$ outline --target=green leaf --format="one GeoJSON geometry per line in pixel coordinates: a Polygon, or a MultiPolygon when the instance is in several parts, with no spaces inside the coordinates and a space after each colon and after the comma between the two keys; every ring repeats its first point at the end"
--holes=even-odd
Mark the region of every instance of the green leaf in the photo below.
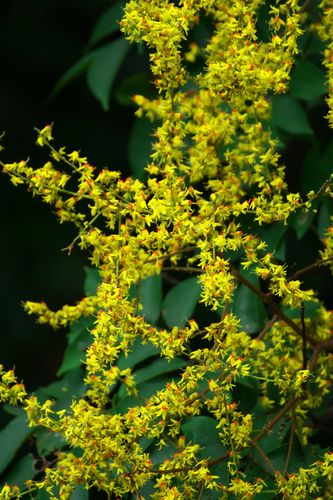
{"type": "Polygon", "coordinates": [[[84,488],[84,485],[80,484],[76,486],[74,491],[71,496],[71,500],[88,500],[89,496],[89,490],[86,488],[84,488]]]}
{"type": "Polygon", "coordinates": [[[101,282],[101,278],[99,272],[96,268],[93,268],[85,267],[86,277],[84,283],[84,292],[86,296],[95,296],[97,293],[97,288],[100,284],[101,282]]]}
{"type": "Polygon", "coordinates": [[[2,405],[2,409],[7,413],[11,415],[18,416],[22,416],[20,415],[26,414],[22,407],[16,407],[6,403],[2,405]]]}
{"type": "Polygon", "coordinates": [[[123,35],[115,40],[98,49],[94,53],[94,57],[88,69],[87,76],[87,83],[92,93],[100,102],[106,112],[109,108],[109,101],[112,85],[120,66],[130,49],[130,44],[123,35]]]}
{"type": "Polygon", "coordinates": [[[167,294],[162,305],[162,312],[163,318],[167,326],[171,329],[176,326],[181,329],[191,318],[200,297],[201,289],[196,277],[192,277],[187,279],[173,287],[167,294]]]}
{"type": "MultiPolygon", "coordinates": [[[[289,217],[290,221],[289,224],[295,229],[298,241],[304,236],[304,235],[310,227],[316,214],[312,210],[310,211],[302,212],[298,212],[289,217]]],[[[314,209],[318,203],[316,199],[313,205],[314,209]]]]}
{"type": "MultiPolygon", "coordinates": [[[[266,491],[266,486],[264,486],[259,495],[257,500],[267,500],[276,499],[276,494],[277,494],[275,481],[271,478],[267,476],[263,479],[267,486],[267,491],[266,491]]],[[[243,472],[246,476],[246,480],[252,482],[252,484],[256,484],[257,479],[261,477],[263,474],[262,468],[254,466],[251,470],[247,470],[243,472]]],[[[261,458],[260,463],[263,462],[261,458]]]]}
{"type": "Polygon", "coordinates": [[[155,95],[151,87],[147,74],[144,73],[140,73],[127,78],[114,90],[114,95],[116,99],[120,104],[130,106],[134,106],[136,109],[138,105],[134,102],[133,97],[135,95],[143,95],[148,98],[153,98],[155,95]]]}
{"type": "Polygon", "coordinates": [[[80,59],[60,78],[52,90],[52,91],[46,102],[50,103],[59,92],[79,76],[85,71],[86,71],[93,60],[96,52],[92,52],[87,54],[80,59]]]}
{"type": "MultiPolygon", "coordinates": [[[[306,301],[305,303],[304,301],[304,317],[307,318],[314,318],[318,316],[318,311],[320,308],[322,304],[321,302],[310,301],[306,301]]],[[[287,316],[291,319],[301,319],[301,314],[300,309],[296,308],[297,309],[288,309],[285,305],[282,309],[282,310],[286,316],[287,316]]]]}
{"type": "Polygon", "coordinates": [[[139,336],[134,342],[131,349],[126,358],[123,350],[121,353],[117,362],[117,366],[121,371],[129,367],[133,367],[137,364],[153,356],[160,355],[160,351],[153,344],[149,343],[146,345],[142,344],[142,340],[139,336]]]}
{"type": "Polygon", "coordinates": [[[281,246],[284,241],[284,237],[288,227],[287,225],[284,225],[283,221],[279,221],[273,223],[266,229],[262,239],[267,245],[267,252],[274,254],[274,258],[278,259],[285,261],[285,246],[281,246]]]}
{"type": "MultiPolygon", "coordinates": [[[[137,386],[138,393],[138,397],[143,405],[144,405],[147,400],[151,398],[151,396],[164,389],[170,381],[170,377],[166,376],[158,377],[146,381],[142,383],[137,386]]],[[[137,397],[131,395],[122,397],[116,407],[116,412],[124,414],[131,408],[138,405],[138,401],[137,397]]],[[[173,377],[173,379],[176,383],[180,381],[180,377],[173,377]]]]}
{"type": "Polygon", "coordinates": [[[123,9],[126,4],[126,0],[120,0],[117,2],[103,13],[97,21],[94,26],[86,49],[90,49],[97,44],[103,41],[105,38],[119,30],[120,25],[119,24],[124,14],[123,9]]]}
{"type": "Polygon", "coordinates": [[[57,373],[57,377],[68,371],[80,366],[82,363],[85,356],[85,355],[82,351],[78,349],[76,345],[69,345],[66,349],[63,360],[62,364],[57,373]]]}
{"type": "Polygon", "coordinates": [[[66,335],[68,339],[68,344],[77,346],[79,341],[83,342],[91,340],[91,336],[90,331],[94,326],[95,318],[88,318],[82,315],[78,320],[71,324],[70,328],[70,332],[66,335]]]}
{"type": "Polygon", "coordinates": [[[239,409],[242,413],[246,414],[250,413],[257,403],[260,393],[259,386],[259,382],[255,379],[248,377],[238,378],[235,386],[232,390],[232,395],[233,401],[237,404],[239,409]],[[249,385],[252,384],[252,387],[249,385]]]}
{"type": "Polygon", "coordinates": [[[36,496],[36,500],[50,500],[50,498],[58,498],[60,497],[60,486],[59,484],[57,485],[53,485],[52,490],[52,497],[51,497],[50,493],[45,489],[47,488],[42,488],[38,491],[36,496]]]}
{"type": "MultiPolygon", "coordinates": [[[[281,448],[283,440],[285,436],[290,428],[291,424],[287,419],[283,419],[277,423],[260,441],[260,448],[266,455],[274,450],[281,448]]],[[[255,418],[253,428],[257,430],[258,432],[253,432],[253,436],[265,427],[267,424],[267,416],[262,416],[264,417],[255,418]]],[[[275,412],[270,415],[270,420],[273,419],[277,412],[275,412]]],[[[272,474],[271,469],[267,469],[268,474],[272,474]]],[[[258,452],[254,452],[260,456],[258,452]]],[[[261,463],[262,458],[260,458],[261,463]]]]}
{"type": "Polygon", "coordinates": [[[307,195],[310,191],[314,190],[315,192],[318,191],[323,182],[322,181],[323,177],[321,176],[319,171],[321,158],[321,142],[318,140],[316,140],[312,148],[308,152],[305,157],[301,174],[301,190],[304,195],[307,195]]]}
{"type": "Polygon", "coordinates": [[[326,77],[325,73],[312,63],[304,59],[300,59],[295,61],[295,68],[292,73],[290,84],[290,91],[292,96],[300,99],[309,100],[314,99],[328,93],[327,77],[326,77]]]}
{"type": "Polygon", "coordinates": [[[166,460],[172,460],[174,453],[175,455],[178,451],[172,444],[168,444],[168,447],[164,446],[160,449],[156,446],[155,442],[154,444],[152,444],[149,450],[149,456],[153,464],[159,465],[161,464],[166,460]]]}
{"type": "MultiPolygon", "coordinates": [[[[138,370],[134,372],[134,379],[137,386],[142,383],[146,381],[163,375],[167,373],[173,372],[187,365],[187,363],[185,360],[176,357],[169,362],[164,358],[159,358],[154,360],[146,367],[138,370]]],[[[118,392],[119,397],[125,396],[126,391],[126,387],[123,383],[118,392]]]]}
{"type": "MultiPolygon", "coordinates": [[[[209,417],[203,416],[196,416],[184,424],[182,424],[181,429],[186,438],[186,441],[192,441],[193,444],[200,444],[200,449],[198,453],[200,459],[212,460],[224,455],[228,451],[228,447],[223,445],[219,436],[219,429],[216,429],[217,421],[209,417]]],[[[219,478],[224,484],[228,484],[228,479],[229,479],[227,466],[224,465],[218,469],[219,478]]]]}
{"type": "Polygon", "coordinates": [[[333,139],[325,150],[321,158],[320,157],[320,153],[321,145],[320,141],[316,141],[314,148],[311,149],[305,159],[305,164],[302,170],[302,187],[307,194],[310,190],[319,191],[324,182],[330,179],[333,174],[332,164],[333,150],[333,139]]]}
{"type": "Polygon", "coordinates": [[[161,274],[155,274],[144,279],[141,283],[140,290],[141,304],[143,308],[139,313],[150,324],[155,325],[159,317],[161,312],[162,298],[162,287],[161,274]]]}
{"type": "Polygon", "coordinates": [[[77,367],[73,369],[66,372],[64,377],[60,380],[52,383],[46,387],[42,387],[41,390],[50,396],[56,398],[61,399],[70,397],[74,399],[78,398],[82,398],[82,396],[85,392],[85,385],[83,381],[83,373],[81,369],[77,367]]]}
{"type": "MultiPolygon", "coordinates": [[[[269,453],[267,455],[274,468],[282,473],[283,473],[286,461],[288,454],[289,444],[283,444],[283,445],[269,453]]],[[[296,440],[293,444],[291,451],[289,463],[287,471],[288,474],[293,473],[299,473],[300,466],[304,461],[304,457],[301,446],[296,440]]],[[[265,468],[268,466],[265,462],[265,468]]]]}
{"type": "Polygon", "coordinates": [[[63,448],[68,446],[68,445],[64,436],[62,436],[60,432],[52,433],[49,429],[42,427],[38,427],[35,432],[36,438],[36,444],[37,452],[39,457],[47,457],[49,454],[54,453],[63,448]]]}
{"type": "Polygon", "coordinates": [[[317,223],[318,233],[319,238],[323,241],[326,236],[327,231],[330,226],[331,228],[331,222],[330,215],[332,212],[329,200],[325,200],[321,205],[318,215],[318,219],[317,223]]]}
{"type": "Polygon", "coordinates": [[[273,101],[272,122],[278,127],[290,133],[295,134],[312,135],[313,132],[309,124],[307,116],[299,101],[290,96],[282,96],[273,101]]]}
{"type": "Polygon", "coordinates": [[[148,173],[144,170],[147,166],[149,158],[152,153],[152,144],[153,142],[152,137],[157,127],[156,122],[152,123],[150,121],[147,117],[136,118],[130,134],[128,149],[128,158],[132,174],[135,179],[144,180],[148,173]]]}
{"type": "Polygon", "coordinates": [[[11,461],[21,446],[28,436],[34,432],[35,428],[33,427],[28,427],[28,421],[26,413],[13,419],[12,419],[0,433],[0,473],[4,470],[11,461]]]}
{"type": "Polygon", "coordinates": [[[145,499],[153,498],[153,495],[156,491],[155,484],[152,480],[148,482],[143,486],[144,487],[139,488],[140,496],[139,494],[140,499],[141,497],[145,499]]]}
{"type": "Polygon", "coordinates": [[[34,458],[31,454],[28,454],[22,458],[8,473],[4,478],[0,485],[0,491],[5,484],[14,485],[18,486],[21,489],[26,489],[25,481],[26,481],[36,475],[36,470],[33,468],[34,458]]]}
{"type": "MultiPolygon", "coordinates": [[[[262,301],[256,294],[243,284],[240,285],[236,295],[234,309],[234,313],[241,321],[242,329],[247,333],[252,333],[260,331],[264,327],[267,320],[267,314],[262,301]]],[[[240,269],[241,274],[253,285],[259,289],[260,289],[259,277],[251,272],[256,268],[253,264],[249,269],[246,270],[240,269]]]]}

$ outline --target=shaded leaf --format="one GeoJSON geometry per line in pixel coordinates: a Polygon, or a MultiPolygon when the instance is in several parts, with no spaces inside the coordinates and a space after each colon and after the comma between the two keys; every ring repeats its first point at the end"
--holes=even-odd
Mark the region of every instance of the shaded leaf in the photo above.
{"type": "Polygon", "coordinates": [[[86,279],[85,277],[84,286],[84,292],[86,296],[95,296],[97,293],[97,288],[100,284],[101,282],[101,278],[99,272],[96,268],[93,268],[85,267],[86,279]]]}
{"type": "Polygon", "coordinates": [[[291,74],[290,89],[291,95],[297,98],[307,100],[314,99],[328,93],[327,78],[323,70],[320,69],[310,62],[304,59],[300,59],[295,61],[295,68],[291,74]]]}
{"type": "Polygon", "coordinates": [[[27,454],[10,470],[3,480],[0,485],[0,491],[5,484],[14,485],[18,486],[21,489],[26,489],[25,481],[33,478],[37,471],[33,468],[34,458],[31,454],[27,454]]]}
{"type": "Polygon", "coordinates": [[[71,500],[88,500],[89,496],[89,490],[86,488],[81,484],[80,484],[76,486],[74,491],[71,496],[71,500]]]}
{"type": "Polygon", "coordinates": [[[332,140],[327,147],[324,152],[323,155],[319,164],[319,173],[320,177],[319,182],[320,180],[318,190],[326,180],[330,179],[333,174],[332,158],[333,156],[333,140],[332,140]]]}
{"type": "Polygon", "coordinates": [[[191,318],[200,297],[201,289],[196,277],[192,277],[187,279],[173,287],[167,294],[162,305],[162,312],[163,318],[167,326],[171,329],[176,326],[181,329],[191,318]]]}
{"type": "Polygon", "coordinates": [[[275,259],[285,260],[285,245],[281,245],[284,243],[284,237],[288,227],[287,225],[284,225],[283,221],[279,221],[273,223],[266,229],[262,239],[267,245],[267,251],[273,254],[275,259]]]}
{"type": "MultiPolygon", "coordinates": [[[[267,455],[274,468],[282,473],[283,473],[288,453],[289,444],[282,444],[279,448],[274,450],[267,455]]],[[[299,473],[299,469],[302,463],[304,463],[304,455],[302,451],[302,448],[296,440],[292,447],[287,472],[287,474],[294,473],[299,473]]],[[[265,462],[265,468],[267,465],[265,462]]]]}
{"type": "Polygon", "coordinates": [[[85,355],[82,351],[78,349],[76,345],[69,345],[66,349],[65,351],[63,360],[61,366],[57,372],[57,376],[59,376],[68,371],[80,366],[82,363],[85,357],[85,355]]]}
{"type": "Polygon", "coordinates": [[[52,90],[50,95],[47,100],[47,103],[50,103],[58,93],[70,83],[83,73],[83,72],[87,70],[89,66],[92,62],[96,53],[91,52],[80,59],[60,78],[52,90]]]}
{"type": "Polygon", "coordinates": [[[214,419],[206,416],[196,416],[181,426],[181,429],[187,440],[200,445],[200,451],[199,453],[202,458],[213,459],[226,453],[229,448],[223,445],[219,436],[219,430],[216,426],[218,422],[214,419]]]}
{"type": "MultiPolygon", "coordinates": [[[[138,396],[136,397],[131,395],[122,397],[116,407],[117,413],[125,413],[131,408],[138,405],[138,397],[143,406],[147,400],[151,398],[151,396],[164,389],[170,381],[170,377],[162,376],[164,377],[157,377],[141,383],[137,387],[138,392],[138,396]]],[[[181,379],[178,377],[172,377],[176,384],[181,379]]]]}
{"type": "Polygon", "coordinates": [[[87,76],[87,83],[92,93],[100,102],[106,112],[109,108],[109,100],[111,92],[111,88],[116,75],[119,69],[121,64],[128,53],[130,49],[130,44],[123,35],[115,40],[98,49],[94,53],[94,57],[88,69],[87,76]]]}
{"type": "Polygon", "coordinates": [[[134,102],[133,97],[135,95],[143,95],[148,98],[153,98],[155,94],[152,90],[147,74],[143,73],[140,73],[127,78],[114,90],[114,95],[117,100],[120,104],[129,106],[133,106],[137,109],[137,104],[134,102]]]}
{"type": "MultiPolygon", "coordinates": [[[[240,284],[236,296],[234,303],[234,313],[241,321],[242,329],[247,333],[252,333],[260,331],[264,327],[267,320],[267,314],[262,301],[256,294],[243,284],[240,284]]],[[[259,277],[251,272],[255,267],[253,265],[247,270],[240,269],[241,274],[253,285],[259,289],[260,289],[259,277]]]]}
{"type": "Polygon", "coordinates": [[[119,30],[120,26],[119,24],[124,14],[123,9],[126,4],[126,0],[119,0],[102,14],[95,24],[92,31],[88,44],[86,49],[90,49],[95,45],[101,42],[108,36],[114,33],[119,30]]]}
{"type": "Polygon", "coordinates": [[[141,282],[140,291],[141,303],[144,309],[140,310],[140,315],[145,318],[145,320],[151,324],[155,325],[159,317],[161,312],[162,296],[162,287],[161,274],[156,274],[146,278],[141,282]]]}
{"type": "MultiPolygon", "coordinates": [[[[291,215],[289,219],[290,219],[289,224],[296,230],[297,239],[300,240],[304,235],[310,227],[316,214],[312,210],[304,212],[298,212],[291,215]]],[[[312,206],[315,208],[318,203],[316,199],[312,206]]]]}
{"type": "Polygon", "coordinates": [[[26,413],[13,419],[12,419],[0,433],[0,473],[4,470],[11,461],[20,447],[28,436],[34,432],[35,428],[33,427],[28,427],[28,421],[26,413]]]}
{"type": "Polygon", "coordinates": [[[321,181],[323,177],[320,175],[319,169],[321,158],[321,144],[319,140],[316,140],[312,148],[308,152],[305,157],[301,174],[301,190],[304,195],[307,195],[311,190],[318,191],[322,183],[321,181]]]}
{"type": "Polygon", "coordinates": [[[161,464],[166,460],[172,460],[174,453],[175,455],[178,451],[172,444],[168,444],[168,447],[163,446],[160,450],[158,446],[157,447],[154,443],[149,449],[149,455],[152,462],[152,463],[157,464],[154,466],[161,464]]]}
{"type": "MultiPolygon", "coordinates": [[[[314,318],[318,316],[318,311],[320,308],[322,304],[321,302],[310,301],[306,301],[305,303],[304,301],[304,314],[305,318],[314,318]]],[[[293,309],[289,309],[285,306],[281,308],[285,315],[292,319],[301,319],[301,312],[299,308],[293,309]]]]}
{"type": "MultiPolygon", "coordinates": [[[[267,500],[276,499],[276,484],[272,478],[265,476],[264,481],[268,487],[264,486],[259,495],[260,500],[267,500]]],[[[244,472],[247,481],[251,481],[253,485],[256,484],[258,478],[262,477],[263,473],[262,468],[254,466],[251,470],[247,470],[244,472]]]]}
{"type": "Polygon", "coordinates": [[[299,101],[290,96],[284,96],[277,98],[273,104],[272,119],[274,125],[292,134],[303,134],[305,135],[314,134],[309,124],[307,116],[299,101]]]}
{"type": "Polygon", "coordinates": [[[50,396],[60,399],[71,397],[72,398],[82,398],[82,396],[85,392],[85,385],[83,381],[83,371],[79,368],[74,368],[74,369],[67,371],[62,379],[58,381],[52,383],[46,387],[42,387],[41,390],[50,396]]]}
{"type": "MultiPolygon", "coordinates": [[[[159,377],[167,373],[175,371],[187,365],[187,363],[185,360],[176,357],[169,362],[164,358],[159,358],[154,360],[146,367],[138,370],[134,372],[134,379],[138,389],[138,385],[148,380],[150,380],[156,377],[159,377]]],[[[118,393],[121,398],[126,392],[126,388],[123,383],[118,393]]]]}
{"type": "Polygon", "coordinates": [[[38,427],[36,430],[36,446],[37,452],[39,457],[47,456],[52,453],[56,452],[62,448],[67,447],[67,443],[65,438],[60,432],[52,433],[49,429],[42,427],[38,427]]]}
{"type": "Polygon", "coordinates": [[[330,215],[332,212],[329,201],[325,200],[321,205],[320,209],[319,209],[317,225],[319,238],[323,241],[326,236],[327,231],[330,226],[331,228],[331,222],[330,215]]]}
{"type": "Polygon", "coordinates": [[[238,406],[239,410],[246,414],[250,413],[257,403],[260,393],[259,387],[259,383],[257,379],[246,377],[241,378],[237,378],[236,386],[232,388],[232,396],[233,400],[238,406]]]}
{"type": "Polygon", "coordinates": [[[68,339],[68,345],[77,345],[79,341],[86,341],[91,340],[91,336],[90,331],[94,326],[95,318],[89,318],[83,315],[79,319],[70,325],[70,332],[66,336],[68,339]]]}
{"type": "MultiPolygon", "coordinates": [[[[283,440],[291,426],[291,422],[286,419],[282,419],[260,440],[260,448],[266,455],[274,450],[281,448],[283,440]]],[[[255,418],[254,425],[254,429],[259,431],[264,428],[265,425],[267,425],[267,416],[255,418]]],[[[276,413],[276,411],[270,415],[270,419],[273,419],[276,413]]],[[[268,472],[272,475],[272,471],[269,468],[268,472]]],[[[253,432],[254,436],[257,432],[253,432]]]]}
{"type": "Polygon", "coordinates": [[[147,117],[136,118],[136,119],[132,128],[129,139],[128,152],[128,157],[131,170],[133,177],[140,180],[144,180],[148,173],[144,169],[146,168],[150,156],[153,152],[152,143],[154,142],[152,137],[158,125],[156,122],[152,123],[147,117]]]}
{"type": "Polygon", "coordinates": [[[142,340],[139,336],[134,342],[131,349],[126,358],[123,350],[120,354],[119,358],[117,362],[117,366],[120,370],[124,370],[128,367],[132,367],[148,358],[153,356],[160,355],[160,351],[153,344],[149,343],[146,345],[142,344],[142,340]]]}

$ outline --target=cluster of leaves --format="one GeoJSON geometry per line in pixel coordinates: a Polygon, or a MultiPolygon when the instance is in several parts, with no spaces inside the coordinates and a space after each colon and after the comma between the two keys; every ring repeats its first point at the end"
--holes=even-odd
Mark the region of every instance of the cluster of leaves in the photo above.
{"type": "MultiPolygon", "coordinates": [[[[16,416],[0,434],[0,470],[6,473],[0,499],[8,500],[27,494],[40,499],[87,497],[90,489],[97,489],[114,498],[193,499],[254,498],[271,499],[332,498],[333,453],[320,447],[315,435],[330,420],[333,370],[332,314],[310,289],[304,289],[298,277],[321,266],[333,270],[332,192],[329,144],[315,175],[324,177],[319,186],[310,185],[304,196],[289,191],[278,148],[287,133],[313,134],[300,100],[310,101],[326,94],[325,79],[331,80],[332,7],[325,0],[316,8],[316,25],[307,11],[308,1],[301,6],[294,0],[265,7],[260,0],[244,1],[191,0],[170,3],[166,0],[131,0],[125,7],[120,27],[129,40],[147,46],[157,95],[152,98],[135,93],[138,120],[151,120],[155,142],[148,137],[150,160],[134,177],[122,179],[120,172],[104,169],[98,172],[79,151],[68,152],[52,145],[52,125],[38,131],[37,145],[48,148],[52,159],[37,169],[25,160],[1,166],[15,185],[26,184],[29,190],[55,208],[60,222],[71,221],[79,233],[66,250],[70,254],[76,245],[91,252],[92,269],[87,270],[84,299],[53,313],[45,303],[25,302],[24,309],[55,328],[70,325],[67,348],[57,382],[28,396],[12,370],[0,369],[0,400],[6,402],[6,409],[16,416]],[[322,247],[316,260],[303,269],[287,270],[285,236],[288,225],[295,229],[299,240],[312,226],[318,211],[317,228],[322,247]],[[294,60],[302,47],[318,47],[318,36],[329,43],[323,55],[328,75],[307,59],[294,60]],[[35,458],[27,454],[8,472],[7,467],[28,435],[35,445],[35,458]],[[164,277],[169,276],[169,289],[163,288],[164,277]],[[277,137],[276,126],[286,133],[277,137]],[[62,162],[63,172],[54,167],[62,162]]],[[[122,37],[92,51],[59,83],[58,88],[89,64],[88,79],[105,108],[115,67],[98,91],[92,74],[108,64],[112,50],[124,57],[128,42],[122,37]]],[[[110,33],[103,23],[99,23],[95,42],[110,33]]],[[[320,155],[320,144],[314,141],[310,159],[320,155]]],[[[307,175],[303,184],[314,182],[318,179],[307,175]]],[[[125,81],[118,94],[131,86],[125,81]]]]}

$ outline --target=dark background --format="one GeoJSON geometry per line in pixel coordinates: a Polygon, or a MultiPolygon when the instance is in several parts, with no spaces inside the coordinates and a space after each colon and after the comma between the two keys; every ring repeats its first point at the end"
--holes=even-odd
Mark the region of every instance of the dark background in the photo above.
{"type": "MultiPolygon", "coordinates": [[[[133,108],[123,108],[111,97],[110,111],[106,113],[89,91],[83,74],[58,94],[50,104],[46,105],[46,101],[57,81],[82,56],[94,23],[113,2],[109,0],[96,0],[89,2],[74,0],[13,0],[0,3],[1,70],[0,89],[0,132],[5,131],[1,144],[6,149],[0,154],[1,161],[10,163],[29,158],[31,166],[38,168],[48,161],[48,151],[35,145],[37,136],[34,127],[41,129],[54,121],[54,147],[66,146],[67,153],[80,149],[83,156],[87,156],[90,163],[99,169],[105,166],[128,173],[127,146],[128,137],[133,118],[133,108]]],[[[76,235],[75,227],[65,223],[60,226],[51,208],[37,198],[33,198],[24,185],[14,187],[7,176],[1,173],[0,180],[0,362],[7,370],[15,367],[18,378],[24,381],[29,392],[54,380],[66,346],[65,329],[55,331],[47,325],[35,325],[36,317],[27,315],[20,304],[22,300],[45,301],[52,310],[57,310],[65,304],[73,305],[83,297],[84,266],[89,264],[88,256],[75,247],[70,257],[60,250],[69,245],[76,235]]],[[[115,86],[126,76],[126,67],[120,69],[115,86]]]]}

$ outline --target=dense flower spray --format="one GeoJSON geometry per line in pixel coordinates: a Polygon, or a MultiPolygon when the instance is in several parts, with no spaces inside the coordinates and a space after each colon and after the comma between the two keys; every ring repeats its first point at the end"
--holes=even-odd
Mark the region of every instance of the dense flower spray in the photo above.
{"type": "MultiPolygon", "coordinates": [[[[197,499],[210,489],[214,498],[259,498],[274,491],[270,498],[306,499],[321,493],[332,499],[333,456],[326,453],[320,461],[291,475],[278,471],[260,447],[260,441],[285,415],[297,422],[300,441],[305,445],[312,429],[303,425],[308,411],[319,406],[331,383],[333,370],[331,329],[333,314],[318,303],[318,317],[292,321],[277,304],[302,309],[306,301],[315,300],[313,290],[303,290],[297,273],[292,274],[268,252],[266,243],[239,226],[238,217],[246,214],[261,225],[281,221],[287,224],[291,213],[310,210],[314,199],[322,195],[331,196],[330,179],[317,194],[312,192],[304,201],[299,194],[289,192],[285,179],[285,167],[279,163],[276,141],[266,125],[272,111],[269,96],[286,92],[298,46],[297,42],[306,13],[296,0],[273,3],[270,12],[271,39],[258,44],[256,24],[261,1],[189,0],[172,3],[165,0],[132,0],[126,5],[120,27],[130,42],[145,42],[150,51],[151,69],[159,95],[154,101],[137,94],[133,98],[138,107],[136,114],[160,122],[156,129],[152,155],[147,166],[148,178],[146,184],[107,169],[98,172],[76,151],[69,154],[52,146],[52,125],[38,132],[38,145],[49,148],[52,159],[39,169],[24,161],[2,166],[14,184],[26,184],[31,192],[56,208],[60,222],[71,221],[77,226],[78,235],[68,248],[69,254],[75,245],[91,251],[91,264],[100,270],[101,283],[95,296],[83,298],[76,306],[66,306],[54,313],[43,303],[25,302],[25,309],[56,328],[73,323],[83,315],[97,317],[85,357],[86,399],[73,400],[70,411],[52,411],[52,401],[41,404],[35,396],[27,397],[23,384],[17,383],[14,372],[1,370],[0,399],[13,405],[23,401],[31,426],[40,425],[62,435],[71,449],[59,455],[56,466],[45,470],[45,479],[28,482],[28,492],[44,488],[52,499],[56,498],[55,486],[60,485],[59,498],[68,499],[80,483],[86,488],[95,487],[116,498],[142,497],[144,485],[153,484],[152,499],[197,499]],[[210,309],[223,311],[219,321],[201,330],[192,318],[183,328],[159,329],[140,316],[140,299],[129,297],[130,287],[170,266],[177,268],[182,260],[182,269],[196,274],[201,287],[200,302],[210,309]],[[121,352],[129,353],[136,339],[156,347],[167,361],[179,357],[188,361],[178,382],[171,379],[163,389],[144,399],[138,395],[135,376],[129,367],[121,371],[116,364],[121,352]],[[239,280],[270,307],[273,317],[256,339],[244,332],[238,318],[228,310],[239,280]],[[277,387],[280,410],[275,418],[257,426],[255,416],[241,412],[231,396],[235,381],[246,377],[260,380],[261,406],[268,411],[273,405],[268,388],[269,381],[277,387]],[[201,459],[198,445],[188,439],[182,425],[200,414],[214,417],[225,455],[201,459]],[[269,485],[260,477],[248,479],[240,463],[252,449],[259,451],[273,478],[269,485]],[[226,251],[244,251],[243,265],[269,284],[267,294],[251,283],[225,258],[226,251]],[[120,382],[137,402],[123,414],[109,411],[111,390],[120,382]],[[187,43],[188,33],[205,15],[210,17],[215,28],[205,47],[187,43]],[[158,464],[152,462],[147,442],[162,449],[172,445],[177,453],[158,464]],[[198,59],[205,61],[201,73],[193,74],[191,64],[198,59]],[[191,349],[191,343],[200,336],[207,347],[191,349]],[[78,210],[85,201],[90,205],[90,218],[78,210]],[[77,178],[77,189],[68,189],[69,178],[77,178]],[[98,228],[95,221],[105,220],[105,231],[98,228]],[[60,162],[65,163],[66,172],[55,169],[60,162]],[[308,363],[304,351],[312,351],[308,363]]],[[[328,44],[324,62],[331,82],[332,2],[321,2],[325,12],[320,25],[313,27],[328,44]]],[[[313,266],[333,264],[333,241],[330,227],[319,259],[313,266]]],[[[2,500],[21,495],[17,488],[6,485],[0,494],[2,500]]]]}

